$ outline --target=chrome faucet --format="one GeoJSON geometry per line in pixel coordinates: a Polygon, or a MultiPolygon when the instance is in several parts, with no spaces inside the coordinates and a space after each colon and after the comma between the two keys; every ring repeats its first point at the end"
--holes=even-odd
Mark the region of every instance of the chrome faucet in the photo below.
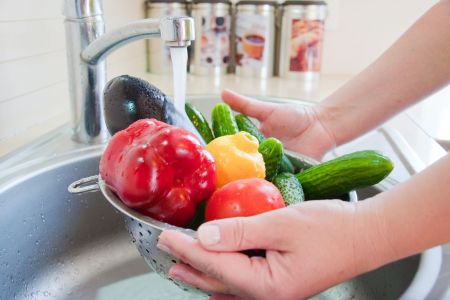
{"type": "Polygon", "coordinates": [[[64,8],[68,69],[69,91],[71,103],[72,117],[73,139],[78,142],[88,144],[97,144],[106,142],[109,137],[105,122],[103,107],[103,89],[106,83],[106,76],[105,57],[114,50],[133,41],[146,38],[161,38],[170,47],[187,47],[195,37],[193,19],[189,17],[170,17],[159,19],[145,19],[134,22],[109,32],[105,34],[102,5],[101,0],[64,0],[64,8]]]}

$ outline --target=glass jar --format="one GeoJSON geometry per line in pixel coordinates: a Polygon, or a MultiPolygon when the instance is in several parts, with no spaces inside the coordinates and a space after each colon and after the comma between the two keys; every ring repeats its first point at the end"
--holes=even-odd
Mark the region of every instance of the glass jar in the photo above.
{"type": "Polygon", "coordinates": [[[274,72],[275,32],[275,23],[276,1],[270,1],[242,0],[238,2],[236,6],[235,31],[235,58],[236,74],[240,76],[255,77],[259,77],[264,78],[273,76],[274,72]]]}
{"type": "MultiPolygon", "coordinates": [[[[167,74],[171,73],[172,67],[169,48],[163,43],[161,39],[146,39],[147,55],[147,71],[156,74],[167,74]]],[[[151,1],[146,1],[146,14],[147,18],[160,18],[168,16],[188,16],[187,0],[153,0],[151,1]]]]}
{"type": "Polygon", "coordinates": [[[325,1],[313,1],[291,0],[283,3],[282,7],[281,36],[279,62],[279,76],[285,78],[296,78],[306,80],[313,80],[318,78],[321,70],[323,42],[324,34],[324,24],[327,12],[327,6],[325,1]]]}
{"type": "Polygon", "coordinates": [[[196,38],[191,52],[190,69],[191,73],[199,75],[218,75],[226,73],[230,62],[230,44],[231,22],[231,2],[228,0],[194,0],[191,13],[195,22],[196,38]]]}

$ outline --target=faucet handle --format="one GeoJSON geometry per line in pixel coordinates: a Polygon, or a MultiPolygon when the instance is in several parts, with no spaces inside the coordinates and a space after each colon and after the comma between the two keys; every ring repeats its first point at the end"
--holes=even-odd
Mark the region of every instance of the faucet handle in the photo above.
{"type": "Polygon", "coordinates": [[[186,17],[165,17],[160,20],[160,27],[161,37],[163,41],[165,41],[166,45],[170,47],[185,47],[190,45],[191,41],[195,40],[195,30],[194,19],[190,17],[186,17]]]}

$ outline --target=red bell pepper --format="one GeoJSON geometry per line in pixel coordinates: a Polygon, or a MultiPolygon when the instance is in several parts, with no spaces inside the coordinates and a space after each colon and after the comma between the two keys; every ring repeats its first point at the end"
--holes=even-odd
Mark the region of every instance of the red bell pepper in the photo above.
{"type": "Polygon", "coordinates": [[[172,126],[154,119],[143,119],[135,122],[126,129],[116,133],[111,139],[100,161],[100,174],[102,178],[128,207],[133,208],[146,215],[158,220],[179,226],[186,226],[194,216],[197,204],[206,199],[214,192],[216,185],[215,163],[213,158],[208,151],[204,149],[197,137],[184,129],[172,126]]]}

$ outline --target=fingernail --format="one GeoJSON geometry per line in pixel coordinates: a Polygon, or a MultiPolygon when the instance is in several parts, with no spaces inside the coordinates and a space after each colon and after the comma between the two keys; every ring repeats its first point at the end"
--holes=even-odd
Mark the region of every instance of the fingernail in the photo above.
{"type": "Polygon", "coordinates": [[[206,246],[211,246],[219,243],[221,238],[220,234],[220,230],[219,226],[215,225],[203,225],[199,227],[198,232],[198,237],[201,243],[206,246]]]}
{"type": "Polygon", "coordinates": [[[157,248],[169,254],[172,254],[170,249],[165,245],[160,242],[157,244],[157,248]]]}

